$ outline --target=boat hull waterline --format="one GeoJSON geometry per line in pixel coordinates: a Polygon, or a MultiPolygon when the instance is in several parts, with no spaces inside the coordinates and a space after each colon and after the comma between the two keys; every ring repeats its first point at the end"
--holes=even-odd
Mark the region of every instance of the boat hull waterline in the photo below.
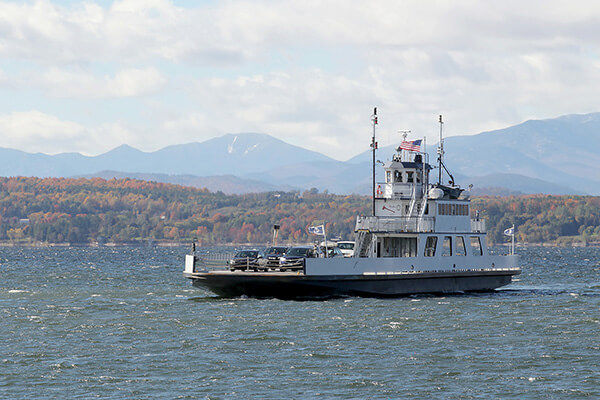
{"type": "Polygon", "coordinates": [[[490,291],[509,284],[514,276],[520,273],[520,269],[504,269],[500,270],[434,272],[415,272],[398,274],[370,275],[312,276],[289,272],[271,273],[214,271],[209,272],[185,273],[186,277],[192,280],[193,286],[210,291],[221,297],[236,297],[243,296],[261,298],[300,299],[342,297],[348,296],[357,297],[399,297],[416,294],[442,294],[490,291]]]}

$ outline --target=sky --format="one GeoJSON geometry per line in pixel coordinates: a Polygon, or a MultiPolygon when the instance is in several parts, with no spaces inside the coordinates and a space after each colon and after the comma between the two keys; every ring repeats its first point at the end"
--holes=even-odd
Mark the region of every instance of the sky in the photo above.
{"type": "Polygon", "coordinates": [[[437,1],[409,0],[332,1],[322,0],[173,1],[162,0],[78,1],[0,1],[0,147],[52,154],[71,151],[95,156],[125,143],[144,151],[154,151],[169,145],[203,141],[229,133],[258,132],[344,161],[370,148],[372,107],[378,107],[379,121],[377,136],[380,147],[401,142],[400,130],[411,130],[408,139],[427,138],[427,143],[437,142],[439,114],[443,114],[445,136],[468,135],[510,126],[529,120],[600,111],[600,2],[572,0],[437,1]]]}

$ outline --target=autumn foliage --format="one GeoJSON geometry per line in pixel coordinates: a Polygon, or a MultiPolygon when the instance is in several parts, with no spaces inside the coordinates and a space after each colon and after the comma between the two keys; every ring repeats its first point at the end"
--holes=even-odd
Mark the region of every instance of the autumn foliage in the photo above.
{"type": "MultiPolygon", "coordinates": [[[[303,192],[273,192],[256,194],[232,195],[176,185],[129,179],[85,179],[0,177],[0,241],[26,244],[52,243],[90,244],[100,242],[129,243],[143,243],[150,241],[186,242],[196,238],[203,244],[246,243],[265,244],[272,239],[273,224],[280,225],[279,243],[305,243],[316,239],[305,231],[309,225],[324,223],[329,237],[352,239],[356,216],[370,214],[370,196],[348,196],[320,193],[315,189],[303,192]]],[[[531,195],[510,197],[479,197],[472,200],[472,213],[479,209],[481,217],[487,219],[488,237],[492,242],[503,243],[508,239],[501,232],[515,223],[518,242],[543,243],[600,242],[600,197],[531,195]]]]}
{"type": "Polygon", "coordinates": [[[183,242],[197,238],[204,244],[239,243],[266,243],[272,239],[273,225],[280,224],[279,241],[285,243],[309,242],[315,238],[306,233],[307,226],[314,223],[326,223],[328,235],[352,238],[356,214],[366,214],[369,200],[360,196],[341,196],[319,193],[315,190],[304,192],[274,192],[257,194],[231,195],[175,185],[128,179],[105,179],[18,178],[0,178],[0,241],[85,244],[100,242],[129,243],[144,242],[149,240],[183,242]]]}

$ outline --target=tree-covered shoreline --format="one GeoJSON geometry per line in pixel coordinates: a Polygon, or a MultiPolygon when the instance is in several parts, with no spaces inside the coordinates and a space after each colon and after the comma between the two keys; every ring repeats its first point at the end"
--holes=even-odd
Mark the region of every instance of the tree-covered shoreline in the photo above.
{"type": "MultiPolygon", "coordinates": [[[[366,196],[320,193],[315,189],[302,192],[273,192],[239,195],[232,195],[176,185],[129,179],[88,179],[13,177],[0,179],[0,243],[22,245],[57,244],[86,245],[109,244],[171,244],[186,243],[196,238],[204,245],[240,243],[267,243],[272,239],[273,225],[280,225],[279,243],[306,243],[315,239],[305,231],[309,225],[324,223],[329,237],[352,238],[356,216],[370,214],[370,198],[366,196]]],[[[487,220],[488,237],[492,243],[502,244],[507,241],[502,231],[515,223],[518,243],[570,245],[575,244],[591,245],[600,243],[600,197],[531,195],[506,197],[479,197],[472,200],[472,213],[479,209],[481,217],[487,220]]]]}

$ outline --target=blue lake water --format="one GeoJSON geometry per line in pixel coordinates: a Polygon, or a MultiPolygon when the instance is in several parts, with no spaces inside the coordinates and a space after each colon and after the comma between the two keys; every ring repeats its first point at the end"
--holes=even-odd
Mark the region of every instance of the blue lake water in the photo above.
{"type": "Polygon", "coordinates": [[[321,301],[294,301],[217,298],[192,286],[182,276],[184,248],[1,248],[0,253],[0,398],[207,399],[253,398],[260,399],[394,399],[403,398],[440,399],[599,399],[600,391],[600,248],[570,249],[544,248],[521,249],[523,272],[512,285],[493,293],[444,296],[417,296],[395,299],[373,299],[351,298],[321,301]]]}

